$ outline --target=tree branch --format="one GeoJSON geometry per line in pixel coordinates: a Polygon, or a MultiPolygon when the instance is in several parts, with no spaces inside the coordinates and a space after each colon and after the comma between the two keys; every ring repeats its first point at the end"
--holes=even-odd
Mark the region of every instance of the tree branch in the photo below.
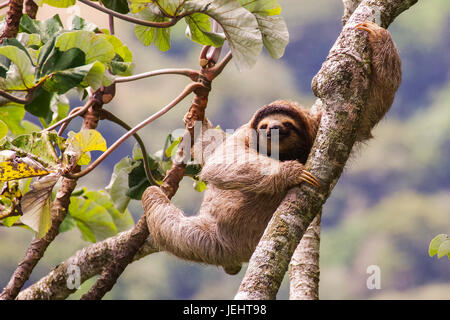
{"type": "Polygon", "coordinates": [[[341,174],[354,144],[361,111],[367,100],[369,84],[369,66],[366,61],[370,61],[367,38],[360,35],[353,29],[356,24],[368,20],[380,19],[379,24],[386,28],[401,13],[417,2],[417,0],[364,0],[358,7],[349,19],[319,72],[313,80],[313,90],[316,96],[320,98],[324,107],[320,129],[305,168],[321,181],[321,188],[317,190],[305,184],[290,190],[274,214],[260,242],[250,260],[248,268],[235,299],[275,299],[278,290],[294,251],[310,223],[319,212],[341,174]]]}
{"type": "Polygon", "coordinates": [[[350,17],[359,5],[360,4],[362,0],[341,0],[343,1],[344,9],[344,13],[342,18],[342,22],[344,26],[345,25],[350,17]]]}
{"type": "MultiPolygon", "coordinates": [[[[20,293],[16,298],[22,300],[57,300],[64,299],[77,290],[77,288],[70,289],[68,284],[72,275],[70,271],[73,267],[79,268],[80,284],[92,277],[102,272],[103,268],[111,262],[115,254],[129,242],[132,234],[132,230],[128,230],[120,233],[117,235],[79,250],[71,257],[57,266],[46,276],[20,293]]],[[[158,251],[153,245],[151,237],[148,237],[132,260],[135,261],[145,256],[158,251]]]]}
{"type": "Polygon", "coordinates": [[[25,12],[31,19],[35,19],[37,14],[38,9],[38,5],[32,0],[25,0],[25,12]]]}
{"type": "Polygon", "coordinates": [[[321,218],[321,214],[318,214],[310,225],[302,238],[293,255],[289,265],[290,289],[290,300],[319,300],[319,291],[320,269],[319,265],[320,247],[321,218]]]}
{"type": "Polygon", "coordinates": [[[4,38],[15,38],[18,32],[20,20],[22,16],[23,4],[23,0],[10,0],[8,4],[9,6],[6,16],[5,20],[6,22],[6,26],[2,33],[0,37],[0,43],[2,43],[4,38]]]}
{"type": "Polygon", "coordinates": [[[0,89],[0,96],[1,96],[13,102],[20,104],[27,104],[31,102],[33,97],[33,93],[32,92],[28,92],[25,96],[24,98],[18,97],[11,94],[5,91],[0,89]]]}

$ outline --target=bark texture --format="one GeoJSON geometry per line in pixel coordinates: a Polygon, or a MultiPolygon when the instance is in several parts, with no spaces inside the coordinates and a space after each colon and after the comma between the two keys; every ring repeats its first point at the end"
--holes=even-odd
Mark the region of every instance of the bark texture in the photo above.
{"type": "Polygon", "coordinates": [[[25,12],[30,18],[35,19],[37,14],[38,9],[38,5],[32,0],[25,0],[25,12]]]}
{"type": "Polygon", "coordinates": [[[310,225],[302,238],[293,255],[289,265],[290,289],[290,293],[289,298],[292,300],[319,300],[319,291],[320,269],[319,265],[320,251],[321,214],[318,214],[310,225]]]}
{"type": "MultiPolygon", "coordinates": [[[[320,243],[321,221],[321,216],[322,212],[320,212],[310,225],[295,251],[289,265],[290,287],[290,299],[297,300],[319,300],[320,265],[320,243]]],[[[342,21],[344,26],[362,0],[343,0],[344,10],[342,21]]],[[[312,113],[314,114],[322,110],[322,104],[319,98],[311,108],[312,113]]]]}
{"type": "Polygon", "coordinates": [[[322,182],[322,186],[318,191],[305,184],[290,190],[280,206],[276,211],[251,259],[246,273],[235,299],[275,299],[282,280],[286,272],[293,253],[314,217],[318,214],[340,176],[354,144],[362,108],[366,105],[369,86],[370,57],[367,38],[357,34],[354,29],[355,25],[364,21],[374,21],[385,28],[401,13],[417,2],[417,0],[364,0],[352,14],[337,40],[318,74],[314,77],[312,85],[315,95],[322,100],[323,114],[320,128],[311,155],[306,164],[307,169],[322,182]]]}
{"type": "Polygon", "coordinates": [[[8,10],[5,17],[6,25],[4,30],[0,37],[0,44],[6,38],[15,38],[18,33],[20,20],[22,16],[23,4],[23,0],[10,0],[8,10]]]}
{"type": "MultiPolygon", "coordinates": [[[[130,240],[132,229],[121,233],[116,236],[91,245],[78,251],[71,257],[54,268],[50,273],[28,288],[20,292],[16,299],[25,300],[60,300],[65,299],[71,294],[78,289],[68,285],[74,275],[73,270],[74,267],[78,268],[80,279],[79,277],[80,284],[92,277],[101,273],[106,264],[108,265],[120,248],[130,240]]],[[[136,255],[133,260],[137,260],[145,256],[158,251],[153,245],[151,238],[148,238],[136,255]]]]}

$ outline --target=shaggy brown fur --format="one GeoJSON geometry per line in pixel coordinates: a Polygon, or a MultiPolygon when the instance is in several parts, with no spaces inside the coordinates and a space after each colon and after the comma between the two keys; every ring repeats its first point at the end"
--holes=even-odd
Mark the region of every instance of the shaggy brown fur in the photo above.
{"type": "MultiPolygon", "coordinates": [[[[155,243],[161,248],[185,259],[223,266],[228,273],[235,274],[240,270],[241,263],[249,260],[269,220],[285,195],[288,189],[305,181],[314,184],[315,180],[305,171],[302,163],[296,161],[297,156],[306,160],[313,142],[317,128],[316,123],[306,110],[301,109],[298,105],[285,101],[278,101],[260,109],[249,123],[243,126],[217,146],[211,155],[204,155],[201,179],[209,183],[198,215],[187,218],[180,209],[173,205],[158,187],[148,188],[143,196],[145,212],[148,212],[147,219],[149,229],[155,243]],[[280,150],[284,148],[283,144],[287,143],[286,149],[302,150],[302,153],[295,153],[295,157],[282,162],[270,157],[260,155],[250,142],[253,132],[252,128],[257,128],[259,122],[266,120],[272,116],[281,114],[285,120],[292,122],[293,126],[285,129],[291,132],[288,140],[280,139],[280,150]]],[[[197,142],[195,148],[200,146],[197,142]]]]}
{"type": "Polygon", "coordinates": [[[365,22],[356,26],[356,29],[363,30],[369,32],[369,40],[372,52],[371,75],[370,87],[367,107],[363,110],[362,115],[361,124],[357,136],[357,141],[362,141],[372,138],[371,131],[374,126],[378,123],[390,108],[393,102],[395,94],[401,82],[401,60],[396,46],[387,30],[371,22],[365,22]]]}
{"type": "MultiPolygon", "coordinates": [[[[242,262],[248,261],[274,212],[284,197],[288,189],[304,181],[316,185],[316,179],[305,171],[303,166],[310,152],[320,120],[320,114],[314,117],[306,110],[294,103],[280,100],[259,109],[250,121],[227,138],[223,132],[216,131],[215,137],[224,141],[215,148],[211,148],[213,139],[197,141],[193,149],[214,151],[203,153],[200,157],[203,166],[201,177],[208,185],[200,211],[196,216],[186,217],[183,211],[173,205],[158,187],[149,187],[143,195],[143,203],[149,229],[155,243],[160,249],[168,251],[181,258],[194,261],[223,266],[227,273],[234,274],[240,270],[242,262]],[[260,154],[261,135],[264,131],[267,137],[271,128],[280,130],[279,141],[280,161],[260,154]]],[[[363,112],[361,125],[356,140],[361,141],[371,137],[370,131],[390,107],[401,79],[400,60],[397,50],[387,31],[371,23],[364,23],[357,27],[370,33],[369,39],[372,46],[372,80],[367,108],[363,112]]],[[[203,130],[211,128],[211,124],[206,119],[203,130]]]]}

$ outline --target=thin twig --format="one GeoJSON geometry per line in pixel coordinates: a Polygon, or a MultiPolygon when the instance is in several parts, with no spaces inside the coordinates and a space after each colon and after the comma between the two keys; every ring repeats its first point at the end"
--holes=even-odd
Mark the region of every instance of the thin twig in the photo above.
{"type": "Polygon", "coordinates": [[[13,95],[5,91],[0,89],[0,96],[1,96],[13,102],[21,104],[27,104],[31,102],[33,97],[33,96],[32,92],[28,92],[28,94],[24,97],[26,98],[21,98],[13,95]]]}
{"type": "Polygon", "coordinates": [[[10,1],[6,1],[2,3],[0,3],[0,9],[2,9],[8,6],[9,2],[10,1]]]}
{"type": "Polygon", "coordinates": [[[232,58],[232,54],[231,51],[229,51],[222,61],[212,68],[210,68],[209,72],[211,72],[211,73],[212,78],[207,80],[211,80],[210,81],[217,77],[223,70],[232,58]]]}
{"type": "Polygon", "coordinates": [[[110,14],[109,15],[109,26],[110,34],[113,35],[115,34],[114,20],[114,16],[110,14]]]}
{"type": "Polygon", "coordinates": [[[128,15],[122,14],[104,7],[103,7],[88,0],[78,0],[81,2],[98,10],[118,18],[126,21],[145,26],[157,28],[165,28],[170,27],[176,24],[180,20],[186,16],[193,12],[186,12],[174,17],[170,20],[165,22],[154,22],[135,18],[128,15]]]}
{"type": "Polygon", "coordinates": [[[120,145],[127,139],[134,134],[139,130],[148,124],[165,114],[196,89],[203,85],[199,83],[191,83],[184,89],[182,93],[167,105],[163,108],[134,127],[125,134],[123,135],[100,156],[90,165],[84,170],[78,173],[74,174],[67,174],[66,176],[72,179],[77,179],[89,173],[96,167],[107,157],[120,145]]]}
{"type": "Polygon", "coordinates": [[[172,74],[183,75],[189,77],[192,81],[197,81],[199,76],[199,72],[196,71],[191,69],[187,69],[167,68],[169,69],[164,69],[156,70],[135,75],[126,77],[118,77],[114,79],[115,84],[116,83],[120,83],[133,81],[141,79],[155,76],[159,75],[172,74]]]}
{"type": "MultiPolygon", "coordinates": [[[[133,136],[136,140],[140,147],[143,155],[143,160],[144,168],[147,179],[151,185],[158,185],[153,176],[150,167],[144,142],[142,140],[139,135],[137,133],[133,134],[133,136]]],[[[119,125],[128,131],[133,129],[130,126],[110,112],[106,110],[102,109],[101,112],[101,116],[102,120],[103,118],[115,123],[119,125]]]]}
{"type": "Polygon", "coordinates": [[[63,124],[67,123],[67,124],[74,118],[80,115],[81,115],[89,109],[89,107],[95,102],[91,99],[89,99],[85,105],[86,106],[84,106],[76,112],[70,114],[65,118],[61,120],[49,127],[44,129],[43,131],[50,131],[54,129],[60,125],[63,124]]]}
{"type": "MultiPolygon", "coordinates": [[[[69,125],[70,121],[65,121],[61,126],[57,134],[58,136],[62,136],[62,135],[67,127],[69,125]]],[[[70,116],[79,111],[84,107],[76,107],[69,113],[69,117],[70,116]]]]}

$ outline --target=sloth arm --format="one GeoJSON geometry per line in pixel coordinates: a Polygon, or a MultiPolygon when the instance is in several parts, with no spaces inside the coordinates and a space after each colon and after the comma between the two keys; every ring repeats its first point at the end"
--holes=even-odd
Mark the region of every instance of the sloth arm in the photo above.
{"type": "Polygon", "coordinates": [[[304,181],[317,186],[318,182],[313,176],[307,172],[302,164],[297,161],[289,161],[281,162],[275,159],[259,154],[255,150],[248,148],[242,148],[233,153],[227,152],[226,148],[231,146],[224,144],[217,148],[217,149],[204,165],[200,174],[200,178],[205,181],[214,185],[220,189],[234,189],[246,192],[274,194],[284,191],[293,186],[299,184],[304,181]]]}

